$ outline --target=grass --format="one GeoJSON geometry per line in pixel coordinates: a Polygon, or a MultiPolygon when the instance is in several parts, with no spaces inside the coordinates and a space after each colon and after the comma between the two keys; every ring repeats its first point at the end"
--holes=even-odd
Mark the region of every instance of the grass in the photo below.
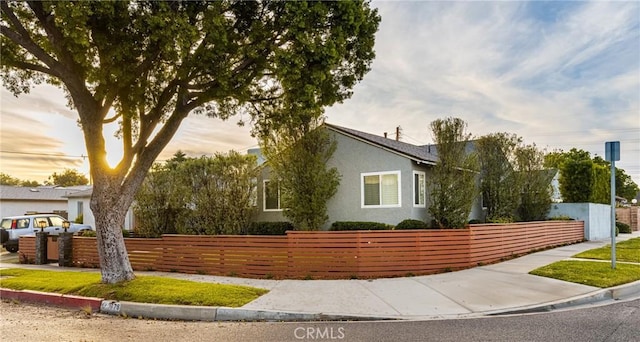
{"type": "Polygon", "coordinates": [[[134,280],[118,284],[100,284],[100,274],[83,272],[63,272],[20,269],[0,269],[0,287],[19,290],[31,290],[102,298],[106,299],[147,303],[216,306],[239,307],[252,301],[269,291],[267,290],[244,286],[208,283],[204,283],[168,278],[148,276],[139,276],[134,280]]]}
{"type": "MultiPolygon", "coordinates": [[[[616,243],[616,261],[622,261],[640,263],[640,238],[635,238],[616,243]]],[[[605,260],[611,260],[611,246],[608,245],[603,247],[586,251],[575,255],[572,257],[579,258],[605,260]]]]}
{"type": "Polygon", "coordinates": [[[616,263],[616,270],[611,269],[611,264],[606,262],[571,260],[566,260],[553,263],[549,265],[531,271],[530,274],[552,278],[596,287],[605,288],[640,280],[640,265],[616,263]]]}

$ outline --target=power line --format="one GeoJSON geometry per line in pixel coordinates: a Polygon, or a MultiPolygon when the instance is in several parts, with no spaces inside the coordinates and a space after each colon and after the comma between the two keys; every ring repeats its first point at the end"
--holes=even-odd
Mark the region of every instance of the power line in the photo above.
{"type": "Polygon", "coordinates": [[[78,155],[80,156],[74,155],[67,155],[60,153],[55,154],[53,153],[36,153],[30,152],[12,151],[0,150],[0,153],[15,154],[23,155],[44,156],[66,157],[71,158],[86,158],[86,156],[84,155],[78,155]]]}

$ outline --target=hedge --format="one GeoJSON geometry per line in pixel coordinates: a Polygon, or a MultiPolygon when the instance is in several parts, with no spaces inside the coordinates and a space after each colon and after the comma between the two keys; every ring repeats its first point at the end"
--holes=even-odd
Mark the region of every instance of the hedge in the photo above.
{"type": "Polygon", "coordinates": [[[382,223],[377,222],[357,221],[337,221],[332,224],[330,231],[343,231],[366,230],[389,230],[393,228],[392,226],[382,223]]]}

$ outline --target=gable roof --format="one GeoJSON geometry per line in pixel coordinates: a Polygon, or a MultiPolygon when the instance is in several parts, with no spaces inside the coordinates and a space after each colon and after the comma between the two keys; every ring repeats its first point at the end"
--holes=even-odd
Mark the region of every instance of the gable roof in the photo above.
{"type": "Polygon", "coordinates": [[[78,189],[57,187],[28,187],[4,185],[0,185],[0,200],[41,201],[67,201],[64,197],[70,194],[78,191],[78,189]]]}
{"type": "Polygon", "coordinates": [[[369,144],[375,146],[379,147],[418,162],[433,165],[438,161],[438,157],[433,153],[431,153],[429,149],[431,145],[427,145],[419,146],[403,142],[364,132],[348,128],[326,123],[323,125],[334,131],[338,132],[369,144]]]}

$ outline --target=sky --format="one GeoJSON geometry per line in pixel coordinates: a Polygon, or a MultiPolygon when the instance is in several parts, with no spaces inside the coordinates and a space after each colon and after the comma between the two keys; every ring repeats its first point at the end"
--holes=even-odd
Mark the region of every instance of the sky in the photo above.
{"type": "MultiPolygon", "coordinates": [[[[375,134],[394,136],[396,127],[401,126],[401,141],[420,145],[434,142],[428,124],[438,118],[459,117],[468,123],[468,132],[477,137],[490,133],[503,132],[517,134],[527,143],[549,151],[577,148],[604,157],[605,141],[621,141],[621,159],[615,163],[640,184],[640,2],[535,1],[465,2],[443,1],[372,1],[382,19],[376,38],[376,56],[371,70],[355,88],[352,98],[326,109],[327,122],[375,134]]],[[[45,181],[51,174],[69,168],[88,174],[88,166],[82,133],[77,123],[77,114],[66,107],[67,100],[61,91],[49,85],[39,85],[28,94],[16,98],[2,87],[0,95],[0,172],[25,180],[45,181]]],[[[183,122],[177,134],[158,159],[167,160],[179,149],[192,157],[234,150],[243,152],[258,145],[250,135],[250,126],[239,127],[236,122],[250,118],[233,117],[226,121],[192,115],[183,122]]],[[[109,160],[115,163],[122,154],[118,140],[109,139],[109,160]]],[[[117,127],[106,127],[105,136],[111,138],[117,127]]]]}

